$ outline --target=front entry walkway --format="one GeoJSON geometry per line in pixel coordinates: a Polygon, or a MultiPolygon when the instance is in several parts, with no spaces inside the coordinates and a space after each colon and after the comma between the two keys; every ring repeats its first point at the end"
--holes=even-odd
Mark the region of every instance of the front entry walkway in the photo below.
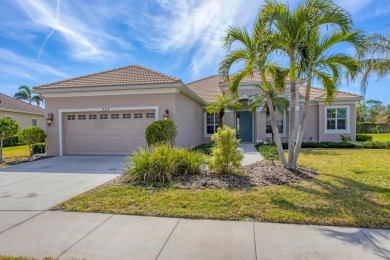
{"type": "Polygon", "coordinates": [[[263,160],[263,158],[260,154],[256,149],[252,143],[240,143],[238,147],[242,149],[244,154],[244,158],[242,162],[243,167],[244,166],[252,164],[259,161],[263,160]]]}

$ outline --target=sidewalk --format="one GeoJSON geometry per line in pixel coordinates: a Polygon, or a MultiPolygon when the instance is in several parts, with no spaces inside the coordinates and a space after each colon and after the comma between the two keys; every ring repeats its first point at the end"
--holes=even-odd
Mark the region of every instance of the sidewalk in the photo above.
{"type": "Polygon", "coordinates": [[[263,158],[253,145],[255,144],[247,143],[240,143],[238,147],[239,148],[243,149],[244,157],[242,164],[244,166],[252,164],[258,161],[264,160],[263,159],[263,158]]]}
{"type": "Polygon", "coordinates": [[[254,222],[245,222],[148,217],[85,213],[77,213],[53,211],[0,211],[0,255],[7,255],[43,257],[47,256],[58,257],[62,259],[139,259],[390,259],[390,230],[382,230],[316,226],[278,224],[254,222]]]}

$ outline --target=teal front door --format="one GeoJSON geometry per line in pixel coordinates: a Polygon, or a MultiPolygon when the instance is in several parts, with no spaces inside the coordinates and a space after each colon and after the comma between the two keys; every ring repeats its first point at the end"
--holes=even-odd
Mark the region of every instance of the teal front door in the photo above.
{"type": "Polygon", "coordinates": [[[236,113],[237,125],[236,123],[238,130],[237,128],[238,138],[242,141],[248,142],[252,142],[252,114],[248,111],[242,111],[236,113]]]}

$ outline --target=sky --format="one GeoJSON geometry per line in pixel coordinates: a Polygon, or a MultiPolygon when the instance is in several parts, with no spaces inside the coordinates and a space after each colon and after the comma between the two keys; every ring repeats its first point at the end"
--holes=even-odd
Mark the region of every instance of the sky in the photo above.
{"type": "MultiPolygon", "coordinates": [[[[222,38],[228,27],[234,25],[250,29],[264,0],[137,0],[85,0],[81,1],[67,0],[2,0],[0,11],[0,92],[11,96],[16,93],[20,85],[34,86],[130,65],[141,65],[181,79],[185,83],[217,74],[219,64],[227,53],[222,47],[222,38]]],[[[351,15],[356,27],[368,33],[390,33],[390,0],[335,0],[335,2],[346,9],[351,15]]],[[[386,104],[390,104],[390,75],[378,81],[376,77],[370,78],[365,98],[379,100],[386,104]]],[[[341,90],[360,94],[360,81],[344,82],[338,87],[341,90]]],[[[342,45],[335,49],[340,52],[351,53],[351,47],[342,45]]],[[[298,0],[288,1],[291,6],[296,5],[298,0]]],[[[322,85],[316,82],[316,86],[322,85]]]]}

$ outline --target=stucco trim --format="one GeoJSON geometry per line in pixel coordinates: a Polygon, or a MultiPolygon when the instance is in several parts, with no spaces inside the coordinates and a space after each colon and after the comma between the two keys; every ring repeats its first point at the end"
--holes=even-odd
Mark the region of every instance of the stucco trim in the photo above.
{"type": "Polygon", "coordinates": [[[155,121],[159,120],[159,107],[157,106],[141,106],[137,107],[119,107],[101,108],[103,107],[97,108],[91,108],[69,109],[60,109],[58,110],[59,132],[59,156],[63,156],[63,134],[62,115],[63,113],[82,112],[93,112],[116,111],[147,110],[155,110],[155,121]],[[108,109],[110,110],[105,110],[108,109]]]}
{"type": "Polygon", "coordinates": [[[324,125],[323,133],[326,134],[349,134],[351,133],[350,122],[350,106],[346,105],[339,105],[335,106],[324,106],[324,125]],[[345,108],[347,113],[346,118],[346,129],[344,130],[327,130],[327,109],[329,108],[345,108]]]}
{"type": "Polygon", "coordinates": [[[40,113],[29,112],[25,111],[17,110],[2,108],[1,107],[0,111],[5,111],[17,113],[24,114],[37,115],[42,116],[46,115],[44,113],[40,114],[40,113]]]}

